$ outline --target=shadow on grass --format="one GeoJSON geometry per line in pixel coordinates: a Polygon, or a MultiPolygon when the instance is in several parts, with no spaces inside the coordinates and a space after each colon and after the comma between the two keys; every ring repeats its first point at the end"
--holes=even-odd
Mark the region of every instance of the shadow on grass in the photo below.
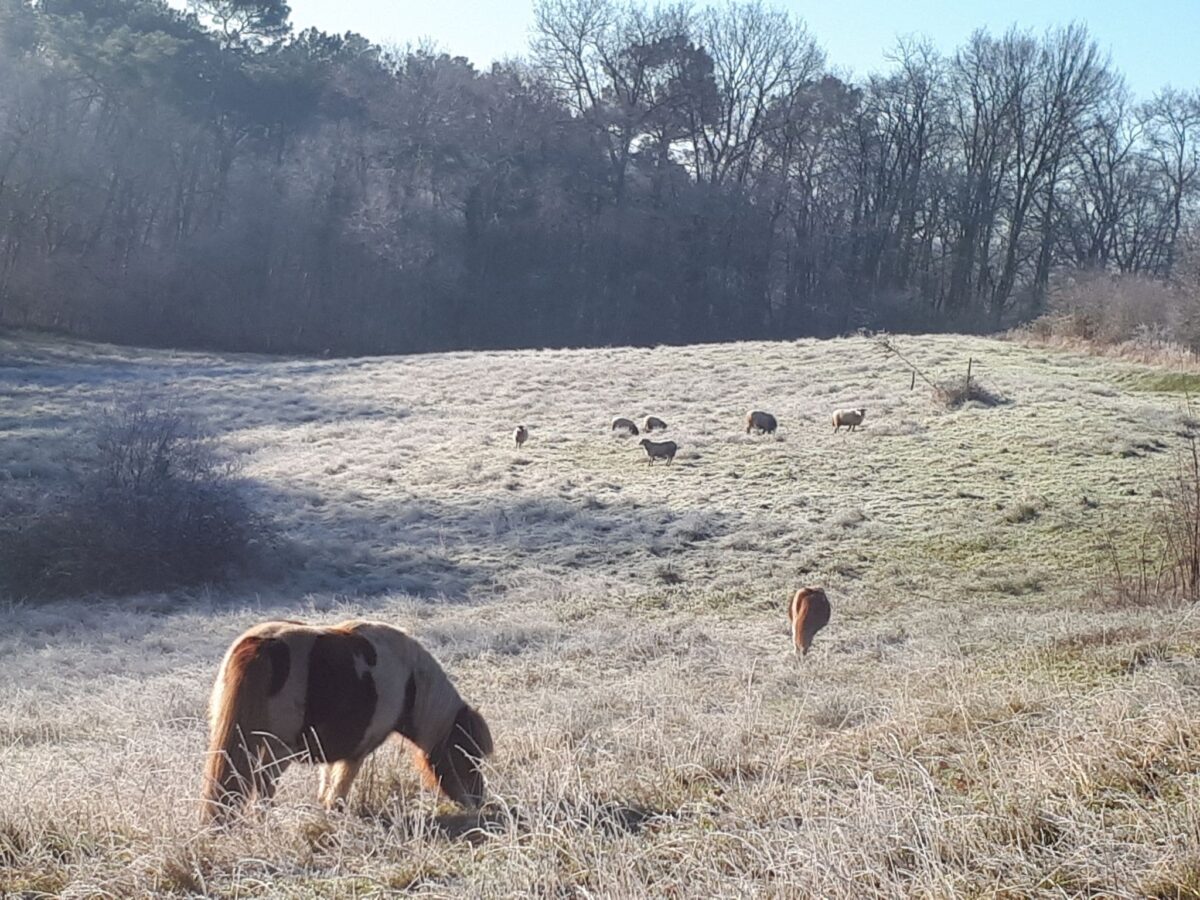
{"type": "MultiPolygon", "coordinates": [[[[743,524],[726,515],[707,510],[667,510],[628,500],[600,507],[581,498],[514,496],[467,499],[460,502],[421,500],[376,501],[364,506],[324,503],[313,509],[311,491],[295,491],[253,479],[241,480],[252,508],[263,515],[271,534],[271,547],[258,555],[253,571],[240,571],[214,587],[253,592],[344,595],[366,597],[397,593],[428,599],[464,600],[503,587],[523,570],[531,568],[551,578],[583,569],[622,579],[633,569],[653,569],[704,549],[743,524]]],[[[11,481],[0,483],[0,509],[38,509],[37,503],[16,501],[14,492],[30,487],[11,481]]],[[[59,484],[58,501],[69,499],[73,487],[59,484]]]]}
{"type": "MultiPolygon", "coordinates": [[[[586,568],[607,577],[627,577],[634,565],[652,572],[651,556],[664,564],[750,523],[740,513],[720,514],[707,509],[671,510],[627,496],[609,502],[583,494],[565,497],[501,494],[489,488],[451,500],[403,497],[346,503],[332,491],[300,489],[253,479],[242,479],[250,502],[278,525],[279,550],[258,577],[233,582],[240,588],[371,596],[387,593],[458,599],[495,588],[522,570],[533,569],[552,578],[586,568]]],[[[37,504],[74,489],[78,470],[91,464],[96,451],[90,438],[100,411],[134,390],[148,402],[175,403],[181,414],[197,413],[207,432],[218,438],[252,426],[404,417],[406,410],[389,407],[385,399],[330,397],[326,381],[370,361],[257,360],[213,357],[139,358],[135,351],[89,359],[50,347],[0,360],[0,395],[20,400],[3,414],[0,433],[0,509],[37,504]]]]}
{"type": "Polygon", "coordinates": [[[652,809],[640,804],[613,800],[590,802],[559,800],[547,809],[524,809],[519,806],[504,807],[496,803],[490,803],[480,810],[440,813],[427,820],[419,820],[407,815],[394,815],[392,811],[362,814],[363,818],[390,830],[399,830],[406,838],[431,831],[441,840],[479,845],[499,836],[509,834],[526,834],[546,829],[596,831],[612,836],[623,834],[639,834],[655,823],[676,819],[675,814],[652,809]]]}
{"type": "MultiPolygon", "coordinates": [[[[369,506],[326,508],[324,518],[300,524],[289,536],[299,560],[292,574],[310,590],[320,589],[367,596],[395,591],[421,597],[467,598],[473,590],[493,588],[529,565],[552,575],[587,568],[621,577],[633,566],[651,567],[701,549],[742,525],[728,515],[706,510],[668,510],[630,501],[600,507],[584,498],[485,497],[454,502],[425,499],[372,502],[369,506]]],[[[302,507],[305,498],[264,486],[266,507],[278,511],[302,507]]]]}

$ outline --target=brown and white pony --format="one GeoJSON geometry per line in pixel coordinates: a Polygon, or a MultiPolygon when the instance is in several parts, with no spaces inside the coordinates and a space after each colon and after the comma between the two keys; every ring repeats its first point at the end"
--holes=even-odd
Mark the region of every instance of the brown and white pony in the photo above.
{"type": "Polygon", "coordinates": [[[234,641],[224,657],[210,700],[210,749],[205,770],[203,817],[206,822],[222,822],[254,795],[268,801],[273,796],[277,780],[292,760],[300,759],[321,765],[318,800],[330,809],[345,799],[365,757],[395,733],[413,744],[414,758],[426,781],[463,806],[478,806],[484,798],[485,782],[478,763],[494,749],[484,718],[463,700],[436,660],[405,631],[379,622],[349,621],[333,626],[317,626],[291,621],[270,621],[253,626],[234,641]]]}
{"type": "Polygon", "coordinates": [[[805,656],[816,633],[828,624],[830,617],[830,604],[824,591],[819,588],[800,588],[789,603],[789,620],[791,624],[795,651],[805,656]]]}

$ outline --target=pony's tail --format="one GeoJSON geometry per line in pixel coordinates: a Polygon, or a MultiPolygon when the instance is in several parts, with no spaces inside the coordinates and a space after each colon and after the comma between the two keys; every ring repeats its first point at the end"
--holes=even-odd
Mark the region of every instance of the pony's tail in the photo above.
{"type": "Polygon", "coordinates": [[[210,713],[210,741],[204,776],[202,819],[205,823],[220,823],[237,810],[258,786],[262,764],[260,749],[263,742],[262,731],[267,723],[267,703],[273,678],[272,655],[268,646],[274,639],[251,636],[242,639],[232,648],[226,661],[220,685],[211,698],[210,713]]]}

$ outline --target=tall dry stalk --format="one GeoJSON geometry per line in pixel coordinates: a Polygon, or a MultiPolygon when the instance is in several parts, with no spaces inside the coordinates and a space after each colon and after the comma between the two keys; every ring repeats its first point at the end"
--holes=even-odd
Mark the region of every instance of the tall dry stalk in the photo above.
{"type": "Polygon", "coordinates": [[[1159,527],[1164,544],[1164,552],[1171,583],[1171,596],[1194,601],[1200,594],[1200,446],[1194,433],[1189,431],[1185,448],[1180,452],[1176,471],[1169,481],[1160,515],[1159,527]]]}

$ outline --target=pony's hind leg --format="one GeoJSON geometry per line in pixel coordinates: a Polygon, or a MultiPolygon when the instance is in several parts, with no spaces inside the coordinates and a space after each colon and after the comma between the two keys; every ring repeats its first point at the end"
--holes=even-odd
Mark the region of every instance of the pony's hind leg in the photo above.
{"type": "Polygon", "coordinates": [[[264,810],[270,805],[276,792],[279,779],[292,761],[290,756],[277,756],[269,740],[261,739],[252,774],[253,795],[256,808],[264,810]]]}
{"type": "Polygon", "coordinates": [[[808,642],[804,630],[804,610],[801,610],[794,618],[792,624],[794,650],[795,654],[802,656],[806,655],[808,651],[808,642]]]}
{"type": "Polygon", "coordinates": [[[322,766],[321,780],[322,784],[322,791],[319,799],[327,809],[333,809],[339,805],[343,805],[355,778],[360,770],[363,760],[359,758],[342,760],[322,766]]]}

